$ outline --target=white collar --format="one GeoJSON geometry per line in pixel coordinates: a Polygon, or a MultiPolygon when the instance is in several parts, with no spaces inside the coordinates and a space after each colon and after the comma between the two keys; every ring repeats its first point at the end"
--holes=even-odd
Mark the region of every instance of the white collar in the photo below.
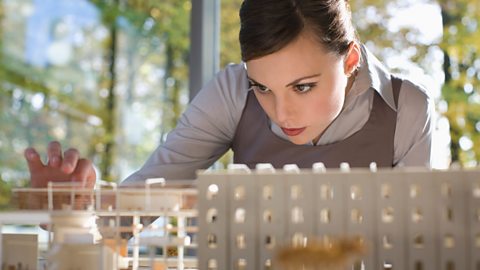
{"type": "Polygon", "coordinates": [[[359,69],[352,87],[347,96],[348,100],[367,91],[367,90],[371,88],[378,92],[387,104],[395,111],[397,110],[394,99],[392,89],[391,75],[380,61],[362,44],[361,47],[361,53],[362,57],[359,69]]]}

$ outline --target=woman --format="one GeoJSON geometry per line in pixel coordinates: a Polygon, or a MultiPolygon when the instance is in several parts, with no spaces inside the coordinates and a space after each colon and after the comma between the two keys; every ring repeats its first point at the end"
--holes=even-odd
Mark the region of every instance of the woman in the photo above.
{"type": "MultiPolygon", "coordinates": [[[[375,57],[357,40],[352,23],[348,2],[343,0],[244,0],[240,11],[241,29],[239,34],[243,64],[229,66],[215,76],[197,95],[180,119],[176,128],[169,135],[165,144],[158,147],[142,168],[127,179],[128,183],[155,177],[164,177],[168,179],[194,179],[196,169],[207,168],[229,149],[233,149],[235,162],[252,165],[268,162],[278,167],[288,163],[295,163],[308,168],[315,162],[322,161],[329,167],[337,167],[342,162],[348,162],[355,167],[364,167],[373,162],[385,167],[400,166],[428,166],[430,162],[433,104],[424,89],[407,80],[403,80],[393,77],[375,57]]],[[[96,177],[90,162],[79,158],[77,150],[69,149],[62,157],[60,144],[54,142],[48,146],[49,163],[43,166],[34,148],[26,149],[26,155],[32,176],[32,186],[43,186],[47,175],[92,183],[96,177]]]]}

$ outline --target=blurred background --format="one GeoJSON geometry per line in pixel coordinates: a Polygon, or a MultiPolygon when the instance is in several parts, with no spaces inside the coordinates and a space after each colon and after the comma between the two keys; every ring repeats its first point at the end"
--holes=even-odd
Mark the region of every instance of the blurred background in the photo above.
{"type": "MultiPolygon", "coordinates": [[[[48,141],[59,140],[63,145],[77,147],[82,155],[92,159],[98,168],[102,179],[119,181],[141,166],[152,151],[163,142],[188,103],[191,95],[201,87],[192,84],[191,76],[199,67],[192,65],[192,54],[201,55],[191,43],[194,37],[207,39],[212,36],[211,60],[207,60],[214,70],[210,74],[229,63],[240,61],[238,38],[239,25],[238,12],[242,0],[0,0],[0,208],[8,208],[11,187],[25,185],[29,176],[22,150],[31,145],[44,154],[48,141]],[[192,10],[205,21],[210,19],[210,27],[198,31],[196,23],[192,23],[192,10]],[[199,3],[204,7],[198,10],[193,8],[199,3]]],[[[355,24],[362,42],[393,71],[410,77],[425,86],[435,99],[437,107],[436,129],[434,137],[434,168],[447,168],[452,162],[467,167],[477,166],[480,156],[480,0],[350,0],[355,24]]],[[[228,154],[221,162],[229,162],[228,154]]]]}

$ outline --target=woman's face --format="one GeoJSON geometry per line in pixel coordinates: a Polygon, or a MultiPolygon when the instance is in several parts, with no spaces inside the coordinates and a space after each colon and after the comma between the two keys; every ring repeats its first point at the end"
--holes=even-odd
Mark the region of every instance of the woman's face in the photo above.
{"type": "Polygon", "coordinates": [[[307,35],[302,34],[299,38],[279,51],[263,57],[246,62],[249,80],[256,97],[266,113],[273,122],[277,124],[293,143],[301,145],[312,141],[316,142],[326,129],[339,114],[343,107],[348,80],[347,76],[358,64],[359,51],[358,45],[351,46],[348,55],[344,57],[328,52],[316,41],[307,35]]]}

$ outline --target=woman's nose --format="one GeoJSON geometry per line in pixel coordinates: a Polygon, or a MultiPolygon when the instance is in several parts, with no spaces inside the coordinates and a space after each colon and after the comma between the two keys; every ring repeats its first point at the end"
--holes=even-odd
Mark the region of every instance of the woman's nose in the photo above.
{"type": "Polygon", "coordinates": [[[287,123],[290,119],[292,116],[293,110],[291,102],[285,97],[281,97],[276,99],[275,107],[275,111],[277,120],[280,124],[283,123],[287,123]]]}

